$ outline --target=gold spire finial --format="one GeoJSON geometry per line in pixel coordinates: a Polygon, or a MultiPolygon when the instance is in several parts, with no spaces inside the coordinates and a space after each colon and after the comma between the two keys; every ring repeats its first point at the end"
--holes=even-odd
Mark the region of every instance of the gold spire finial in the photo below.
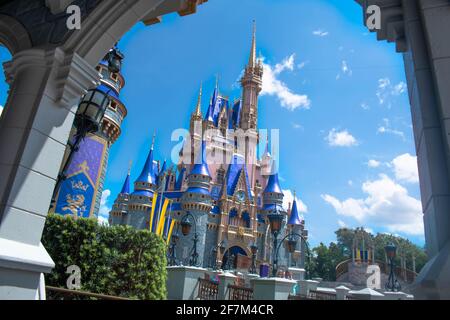
{"type": "Polygon", "coordinates": [[[132,160],[129,161],[128,175],[130,175],[131,171],[132,164],[132,160]]]}
{"type": "Polygon", "coordinates": [[[296,190],[294,190],[293,193],[293,201],[297,200],[296,199],[296,190]]]}
{"type": "Polygon", "coordinates": [[[248,67],[254,67],[256,63],[256,22],[257,21],[253,20],[253,28],[252,41],[251,50],[249,58],[248,67]]]}
{"type": "Polygon", "coordinates": [[[216,81],[215,88],[218,88],[219,80],[219,75],[217,72],[216,77],[216,81]]]}
{"type": "Polygon", "coordinates": [[[200,86],[199,93],[197,102],[195,114],[196,116],[200,116],[200,117],[202,116],[201,111],[201,107],[202,91],[202,83],[201,81],[200,86]]]}

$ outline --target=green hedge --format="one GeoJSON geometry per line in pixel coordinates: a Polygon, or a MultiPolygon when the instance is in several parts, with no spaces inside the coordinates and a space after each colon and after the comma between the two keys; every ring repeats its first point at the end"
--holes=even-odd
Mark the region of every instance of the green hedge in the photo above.
{"type": "Polygon", "coordinates": [[[69,276],[66,272],[68,266],[77,265],[81,270],[81,290],[97,293],[139,299],[166,299],[166,245],[160,237],[146,230],[137,230],[127,226],[104,226],[99,224],[93,219],[75,219],[54,214],[47,216],[42,242],[56,265],[51,274],[46,274],[46,285],[66,288],[66,281],[69,276]]]}

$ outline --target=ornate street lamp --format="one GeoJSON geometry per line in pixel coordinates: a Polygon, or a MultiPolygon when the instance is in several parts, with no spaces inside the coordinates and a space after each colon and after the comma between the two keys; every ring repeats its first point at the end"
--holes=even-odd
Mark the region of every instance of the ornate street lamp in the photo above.
{"type": "Polygon", "coordinates": [[[386,289],[393,292],[401,290],[401,286],[395,276],[395,262],[394,260],[396,256],[397,247],[393,244],[392,243],[385,246],[385,251],[387,256],[389,260],[390,267],[390,271],[388,279],[388,281],[385,285],[386,289]]]}
{"type": "Polygon", "coordinates": [[[256,274],[257,270],[256,269],[256,258],[258,250],[258,247],[255,242],[250,246],[250,248],[252,255],[252,261],[251,266],[249,272],[252,274],[256,274]]]}
{"type": "Polygon", "coordinates": [[[74,121],[74,126],[76,130],[73,142],[69,141],[68,145],[70,149],[69,154],[57,179],[53,193],[51,207],[53,207],[56,200],[55,198],[61,184],[66,178],[67,170],[75,153],[78,151],[79,145],[88,133],[95,133],[101,126],[104,115],[109,104],[110,103],[109,92],[104,92],[98,89],[91,89],[82,98],[79,104],[74,121]]]}
{"type": "Polygon", "coordinates": [[[214,247],[213,247],[211,251],[210,262],[210,267],[214,270],[218,269],[217,268],[217,252],[220,252],[221,255],[223,255],[225,251],[226,247],[226,240],[224,239],[214,247]]]}
{"type": "Polygon", "coordinates": [[[274,277],[276,276],[278,260],[277,250],[278,244],[278,235],[281,229],[284,217],[281,212],[282,208],[278,205],[275,205],[275,208],[272,213],[271,213],[267,215],[269,220],[270,228],[271,232],[273,236],[273,249],[275,250],[273,256],[273,263],[272,274],[274,277]]]}
{"type": "Polygon", "coordinates": [[[281,208],[276,206],[276,207],[272,213],[268,214],[268,217],[271,231],[273,235],[274,240],[274,244],[273,249],[274,249],[273,258],[272,277],[276,277],[278,270],[278,261],[279,251],[283,242],[287,239],[287,249],[290,254],[294,252],[297,245],[297,239],[300,238],[304,241],[306,248],[308,256],[308,262],[310,259],[310,252],[308,243],[306,238],[301,234],[296,233],[291,230],[279,243],[277,238],[282,226],[283,216],[281,213],[281,208]]]}
{"type": "Polygon", "coordinates": [[[177,228],[177,232],[171,236],[171,245],[169,251],[170,252],[168,264],[170,265],[168,266],[173,266],[177,265],[176,252],[176,246],[179,240],[178,230],[178,226],[177,228]]]}
{"type": "Polygon", "coordinates": [[[188,212],[182,219],[180,224],[181,226],[181,231],[184,236],[185,236],[189,235],[192,228],[192,226],[194,226],[193,247],[191,251],[192,253],[189,260],[189,265],[192,266],[197,266],[198,262],[198,257],[199,255],[197,251],[198,236],[197,229],[197,222],[195,216],[188,212]],[[192,223],[190,220],[191,217],[194,222],[192,223]]]}

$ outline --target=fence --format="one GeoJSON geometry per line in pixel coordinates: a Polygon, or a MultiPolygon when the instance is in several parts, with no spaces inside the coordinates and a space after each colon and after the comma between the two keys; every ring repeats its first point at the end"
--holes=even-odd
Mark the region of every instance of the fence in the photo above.
{"type": "Polygon", "coordinates": [[[129,300],[131,299],[120,297],[94,293],[78,290],[70,290],[68,289],[49,286],[46,286],[46,299],[49,300],[129,300]]]}
{"type": "Polygon", "coordinates": [[[332,293],[319,291],[311,290],[310,290],[307,296],[303,295],[289,295],[288,300],[336,300],[336,294],[332,293]]]}
{"type": "Polygon", "coordinates": [[[217,300],[218,298],[218,283],[207,279],[198,278],[198,294],[197,299],[202,300],[217,300]]]}
{"type": "Polygon", "coordinates": [[[253,298],[253,290],[252,288],[248,288],[243,286],[233,285],[229,284],[231,285],[228,285],[229,293],[229,300],[252,300],[253,298]]]}

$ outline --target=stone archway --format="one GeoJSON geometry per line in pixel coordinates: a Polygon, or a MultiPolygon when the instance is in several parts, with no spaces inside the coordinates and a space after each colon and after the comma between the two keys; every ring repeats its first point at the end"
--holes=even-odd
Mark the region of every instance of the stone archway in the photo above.
{"type": "Polygon", "coordinates": [[[43,299],[43,292],[38,289],[42,284],[42,273],[48,272],[55,266],[40,241],[53,190],[77,108],[78,99],[88,90],[96,87],[100,76],[95,68],[98,62],[111,47],[133,26],[141,20],[147,25],[161,21],[163,15],[174,12],[184,15],[195,13],[198,6],[208,0],[112,0],[94,1],[82,0],[77,3],[84,6],[81,30],[64,30],[63,20],[65,16],[61,14],[66,6],[74,1],[64,0],[48,0],[29,6],[21,0],[6,2],[0,9],[0,40],[13,54],[12,60],[4,64],[5,74],[10,87],[7,104],[0,123],[0,237],[0,299],[43,299]],[[28,10],[35,14],[42,14],[46,18],[29,20],[28,10]],[[34,30],[52,30],[46,37],[34,30]],[[17,14],[14,6],[22,6],[17,14]]]}
{"type": "MultiPolygon", "coordinates": [[[[60,37],[61,43],[40,43],[37,47],[31,38],[27,40],[24,31],[14,32],[22,27],[30,34],[29,30],[18,21],[9,23],[0,10],[0,39],[13,53],[13,60],[4,65],[10,87],[8,104],[15,107],[7,108],[0,124],[0,276],[0,298],[37,298],[40,274],[51,270],[53,263],[40,242],[49,203],[76,109],[77,100],[87,90],[96,86],[99,76],[94,67],[106,51],[136,23],[142,21],[148,25],[160,21],[162,15],[176,11],[181,15],[193,13],[205,0],[102,0],[83,21],[82,29],[60,37]]],[[[448,0],[357,0],[365,11],[372,3],[381,7],[382,27],[377,31],[379,40],[396,42],[398,51],[403,52],[404,56],[418,160],[427,249],[430,259],[417,279],[416,296],[420,298],[450,298],[450,168],[450,97],[448,86],[450,79],[450,46],[444,30],[450,30],[450,4],[448,0]]],[[[48,0],[44,2],[54,14],[72,2],[67,0],[48,0]]],[[[13,6],[22,1],[15,0],[13,6]]]]}

